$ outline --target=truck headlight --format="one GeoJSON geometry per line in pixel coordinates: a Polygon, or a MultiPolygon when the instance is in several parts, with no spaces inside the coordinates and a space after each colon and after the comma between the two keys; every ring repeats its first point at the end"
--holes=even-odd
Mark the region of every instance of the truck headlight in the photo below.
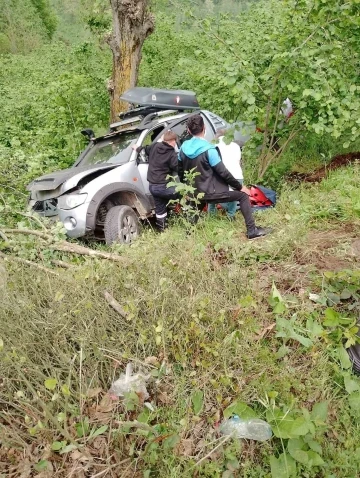
{"type": "Polygon", "coordinates": [[[70,194],[59,198],[59,208],[67,210],[72,209],[81,205],[86,201],[87,196],[86,192],[82,194],[70,194]]]}

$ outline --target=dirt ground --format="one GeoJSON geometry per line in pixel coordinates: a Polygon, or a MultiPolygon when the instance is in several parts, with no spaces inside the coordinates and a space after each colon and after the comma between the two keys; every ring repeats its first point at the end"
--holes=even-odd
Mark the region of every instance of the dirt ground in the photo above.
{"type": "Polygon", "coordinates": [[[330,162],[330,163],[326,165],[311,173],[301,173],[295,172],[291,173],[287,176],[287,180],[291,181],[306,182],[319,182],[323,179],[327,177],[329,171],[332,171],[341,167],[343,167],[360,160],[360,152],[353,152],[349,153],[335,156],[330,162]]]}

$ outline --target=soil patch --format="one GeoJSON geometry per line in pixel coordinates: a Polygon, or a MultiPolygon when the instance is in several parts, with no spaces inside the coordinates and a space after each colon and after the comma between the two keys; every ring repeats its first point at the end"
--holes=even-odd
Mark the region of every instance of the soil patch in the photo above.
{"type": "Polygon", "coordinates": [[[295,250],[294,254],[294,258],[297,264],[302,265],[310,265],[320,271],[338,271],[347,268],[349,268],[353,261],[353,257],[349,254],[345,254],[341,257],[337,256],[334,249],[340,245],[353,242],[354,237],[358,236],[354,230],[347,232],[345,228],[340,230],[324,231],[314,231],[308,234],[306,242],[295,250]]]}
{"type": "Polygon", "coordinates": [[[344,224],[341,230],[338,229],[329,231],[313,231],[308,234],[305,242],[295,248],[293,255],[293,261],[285,264],[265,264],[259,267],[259,277],[256,284],[257,288],[269,295],[273,281],[275,282],[281,293],[302,296],[312,280],[312,274],[316,271],[322,272],[329,271],[337,271],[352,268],[357,259],[355,254],[360,254],[360,240],[356,239],[358,237],[357,228],[352,226],[352,224],[344,224]],[[349,250],[341,251],[339,256],[339,251],[336,250],[339,246],[349,244],[349,250]]]}
{"type": "Polygon", "coordinates": [[[286,179],[290,181],[305,182],[310,182],[312,183],[319,182],[328,176],[329,171],[332,171],[342,167],[350,165],[350,164],[360,160],[360,152],[352,152],[344,154],[335,156],[328,164],[311,173],[302,173],[294,172],[287,175],[286,179]]]}

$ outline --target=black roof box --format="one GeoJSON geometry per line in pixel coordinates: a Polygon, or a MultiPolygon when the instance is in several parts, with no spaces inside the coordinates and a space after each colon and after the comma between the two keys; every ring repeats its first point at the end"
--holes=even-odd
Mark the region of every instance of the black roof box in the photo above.
{"type": "Polygon", "coordinates": [[[196,110],[200,109],[195,93],[191,91],[181,90],[170,90],[140,87],[135,87],[125,91],[120,98],[123,100],[135,105],[148,106],[159,108],[164,108],[174,110],[183,110],[187,109],[196,110]]]}

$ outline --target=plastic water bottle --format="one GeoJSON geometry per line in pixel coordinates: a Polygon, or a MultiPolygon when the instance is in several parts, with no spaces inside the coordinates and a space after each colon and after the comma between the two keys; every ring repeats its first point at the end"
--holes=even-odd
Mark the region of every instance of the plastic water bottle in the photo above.
{"type": "Polygon", "coordinates": [[[224,420],[220,426],[220,432],[224,435],[231,435],[234,437],[241,438],[250,439],[258,441],[266,441],[272,437],[272,431],[270,425],[266,422],[260,419],[243,420],[238,416],[236,415],[229,419],[224,420]]]}

